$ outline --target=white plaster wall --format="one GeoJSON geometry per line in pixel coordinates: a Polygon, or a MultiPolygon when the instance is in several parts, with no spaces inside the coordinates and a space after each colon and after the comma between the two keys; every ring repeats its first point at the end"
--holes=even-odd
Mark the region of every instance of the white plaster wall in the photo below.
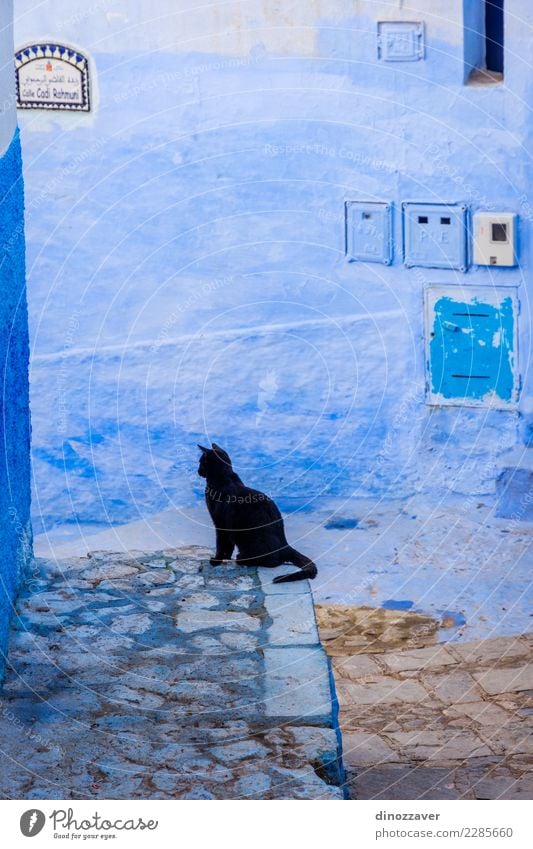
{"type": "Polygon", "coordinates": [[[346,0],[296,0],[290,3],[280,0],[217,0],[210,2],[182,0],[138,0],[134,3],[121,0],[101,0],[88,4],[82,0],[50,0],[44,4],[32,0],[17,4],[17,33],[22,40],[49,33],[52,20],[54,37],[78,40],[82,30],[87,45],[97,52],[120,52],[162,50],[183,52],[198,51],[233,55],[246,54],[258,45],[271,52],[307,55],[317,55],[316,26],[321,22],[331,28],[338,24],[353,26],[357,35],[357,19],[370,22],[374,31],[374,19],[409,20],[424,18],[434,37],[459,44],[462,39],[462,0],[346,0]]]}
{"type": "Polygon", "coordinates": [[[13,15],[13,0],[0,0],[0,156],[11,142],[16,125],[16,109],[13,55],[13,31],[12,27],[13,15]]]}

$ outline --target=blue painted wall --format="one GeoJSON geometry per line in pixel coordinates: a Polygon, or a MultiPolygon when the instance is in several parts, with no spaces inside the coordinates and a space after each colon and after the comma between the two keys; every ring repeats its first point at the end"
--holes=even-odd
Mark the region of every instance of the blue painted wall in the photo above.
{"type": "Polygon", "coordinates": [[[30,439],[28,381],[28,360],[29,354],[25,275],[25,259],[22,170],[19,134],[17,130],[12,142],[0,160],[0,364],[1,371],[0,464],[0,670],[1,674],[13,601],[31,554],[30,499],[30,439]]]}
{"type": "Polygon", "coordinates": [[[190,4],[161,2],[156,20],[146,3],[130,1],[120,11],[50,0],[35,9],[30,0],[19,0],[17,47],[48,32],[87,51],[93,59],[93,114],[84,117],[46,113],[20,113],[26,167],[34,425],[35,515],[40,530],[62,521],[121,522],[201,497],[195,442],[211,438],[227,446],[244,478],[276,495],[283,504],[291,497],[311,508],[326,494],[396,497],[419,491],[492,494],[505,454],[521,446],[522,425],[533,417],[529,361],[532,200],[529,196],[532,86],[527,59],[533,11],[521,0],[507,21],[506,84],[482,88],[463,85],[476,48],[465,26],[463,3],[419,2],[393,16],[425,21],[426,49],[424,61],[386,64],[377,59],[376,22],[391,17],[390,3],[297,2],[283,12],[272,4],[233,2],[192,10],[190,4]],[[476,284],[518,287],[522,304],[519,329],[520,369],[524,383],[519,410],[431,408],[425,405],[424,288],[431,283],[464,287],[476,284]],[[402,261],[401,202],[466,202],[470,209],[499,209],[519,213],[520,266],[514,269],[470,268],[466,274],[448,269],[406,268],[402,261]],[[392,265],[348,263],[344,254],[344,205],[346,200],[392,201],[394,253],[392,265]]]}

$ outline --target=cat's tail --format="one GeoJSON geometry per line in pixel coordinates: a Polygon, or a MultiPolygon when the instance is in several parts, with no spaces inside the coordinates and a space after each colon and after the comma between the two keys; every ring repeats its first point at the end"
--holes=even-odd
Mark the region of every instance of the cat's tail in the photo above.
{"type": "Polygon", "coordinates": [[[296,550],[288,546],[285,553],[288,561],[299,567],[298,571],[274,578],[273,583],[279,583],[290,582],[307,579],[311,580],[315,578],[318,570],[314,562],[307,557],[296,550]]]}

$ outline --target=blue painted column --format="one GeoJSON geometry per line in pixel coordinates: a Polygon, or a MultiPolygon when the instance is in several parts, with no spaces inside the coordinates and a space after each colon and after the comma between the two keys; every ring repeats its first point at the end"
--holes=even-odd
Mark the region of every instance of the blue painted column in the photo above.
{"type": "Polygon", "coordinates": [[[24,205],[20,142],[18,128],[7,149],[0,157],[0,366],[1,384],[0,407],[0,676],[3,670],[10,618],[16,593],[31,555],[30,494],[30,429],[28,373],[29,345],[25,273],[24,205]]]}

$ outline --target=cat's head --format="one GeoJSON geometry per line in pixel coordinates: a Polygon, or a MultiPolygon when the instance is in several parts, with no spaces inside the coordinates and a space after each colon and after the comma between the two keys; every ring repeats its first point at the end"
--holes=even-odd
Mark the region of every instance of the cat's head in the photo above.
{"type": "Polygon", "coordinates": [[[200,459],[198,470],[200,476],[205,478],[214,476],[218,474],[232,470],[232,465],[231,460],[227,452],[215,443],[212,443],[212,447],[208,448],[198,445],[202,453],[200,459]]]}

